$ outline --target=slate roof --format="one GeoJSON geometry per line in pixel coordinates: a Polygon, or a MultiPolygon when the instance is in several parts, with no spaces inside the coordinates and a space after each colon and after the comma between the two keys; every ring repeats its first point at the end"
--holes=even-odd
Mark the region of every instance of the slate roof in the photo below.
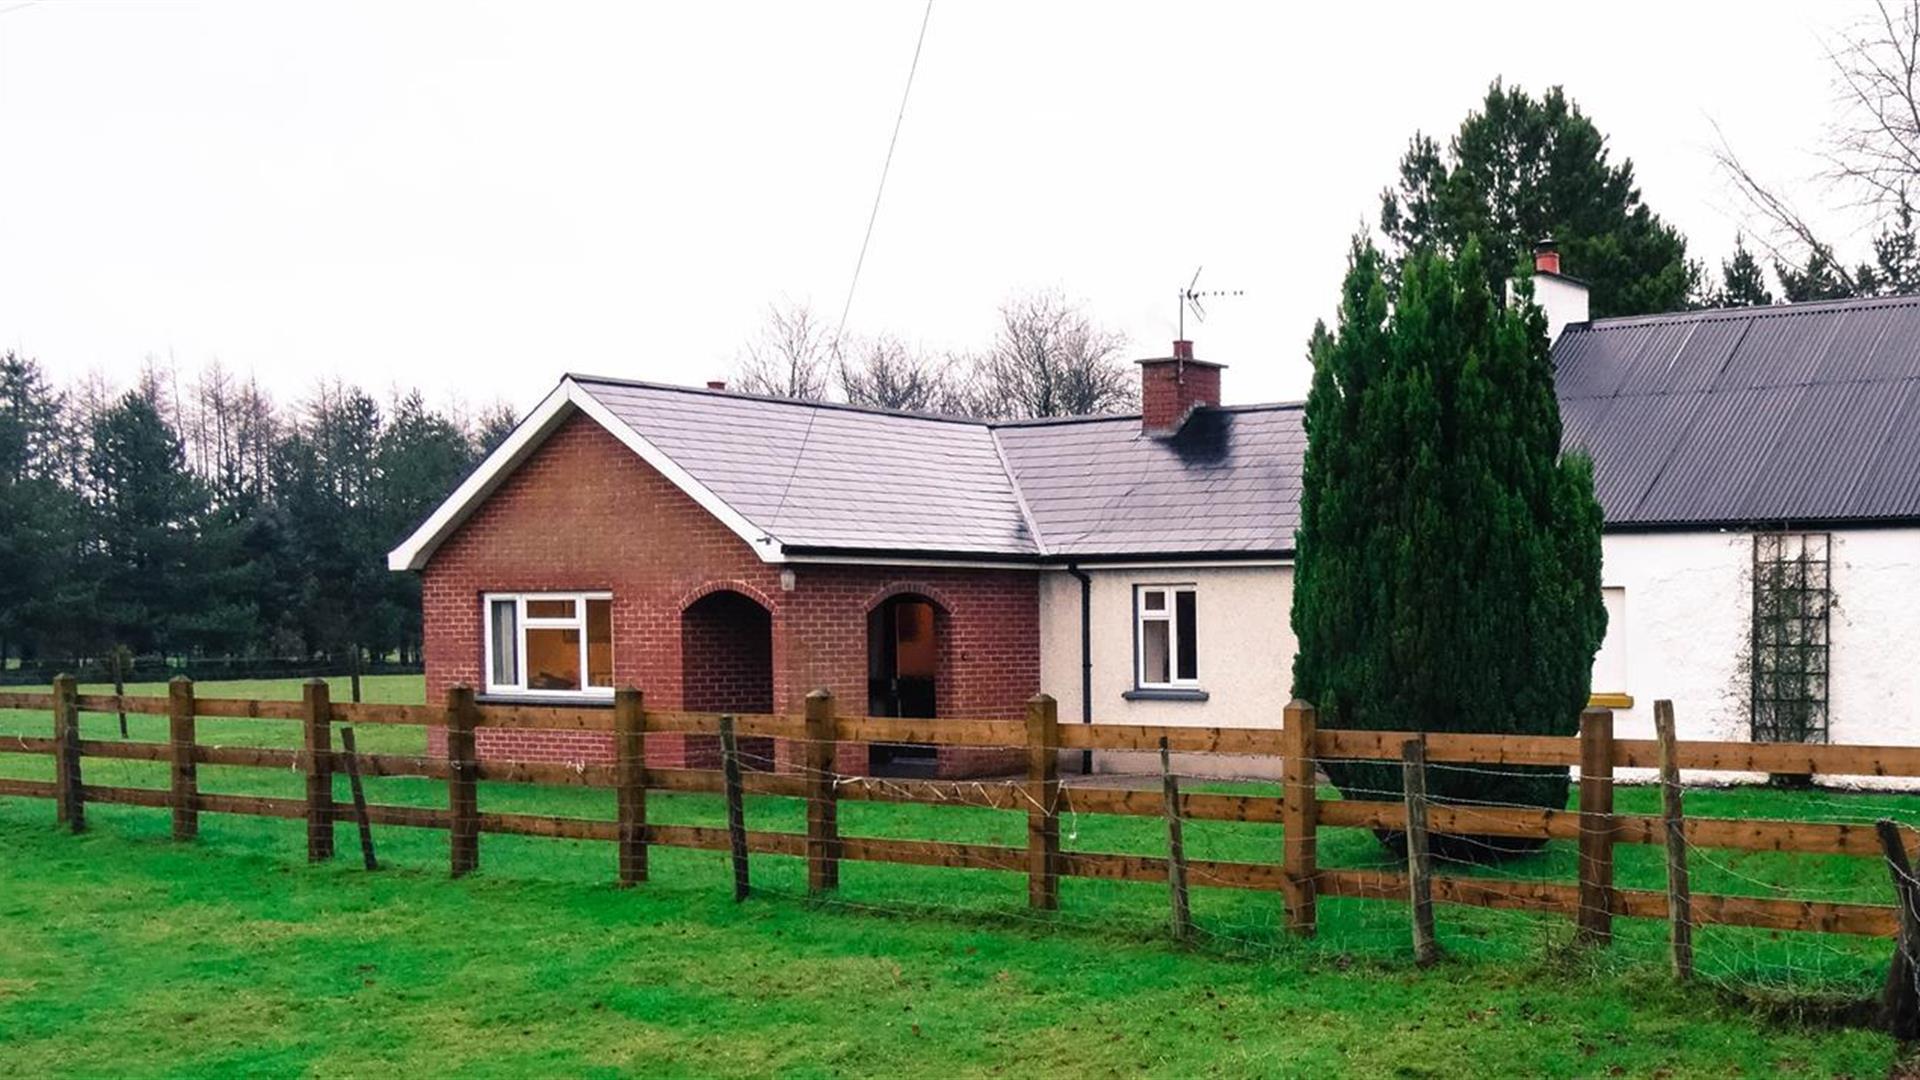
{"type": "Polygon", "coordinates": [[[1145,437],[1138,416],[1002,425],[995,429],[1005,456],[1050,556],[1264,553],[1291,552],[1298,523],[1301,468],[1305,439],[1298,405],[1210,408],[1196,412],[1175,437],[1145,437]]]}
{"type": "MultiPolygon", "coordinates": [[[[1173,438],[1144,435],[1138,415],[995,423],[574,375],[391,556],[390,566],[413,569],[570,408],[594,410],[641,454],[672,471],[742,536],[793,555],[916,556],[1023,562],[1192,556],[1214,558],[1291,555],[1298,518],[1304,432],[1298,404],[1198,409],[1173,438]]],[[[1920,522],[1920,298],[1895,298],[1605,319],[1567,326],[1553,349],[1566,445],[1593,454],[1598,494],[1609,529],[1920,522]]]]}
{"type": "Polygon", "coordinates": [[[1033,556],[1039,552],[987,426],[980,422],[577,376],[573,380],[742,515],[789,548],[832,550],[899,550],[927,553],[1033,556]]]}
{"type": "Polygon", "coordinates": [[[1603,320],[1569,326],[1555,345],[1554,356],[1566,446],[1587,448],[1595,460],[1597,492],[1609,527],[1743,526],[1787,522],[1805,524],[1920,520],[1920,298],[1893,298],[1708,311],[1603,320]]]}
{"type": "Polygon", "coordinates": [[[888,552],[1033,560],[1186,554],[1229,557],[1290,552],[1298,515],[1299,477],[1304,438],[1295,404],[1201,410],[1171,439],[1145,435],[1137,415],[1002,424],[572,375],[573,382],[791,554],[888,552]]]}

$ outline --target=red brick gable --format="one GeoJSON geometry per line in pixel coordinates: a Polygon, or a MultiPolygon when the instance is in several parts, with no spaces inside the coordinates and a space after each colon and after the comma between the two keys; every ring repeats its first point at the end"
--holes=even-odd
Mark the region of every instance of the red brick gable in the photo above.
{"type": "MultiPolygon", "coordinates": [[[[911,591],[935,601],[941,649],[936,694],[939,715],[1017,717],[1039,686],[1038,573],[1024,570],[793,564],[794,589],[781,590],[781,566],[762,562],[747,543],[590,418],[578,414],[560,425],[435,552],[422,572],[427,688],[431,702],[460,682],[483,688],[481,595],[488,591],[607,590],[612,592],[615,684],[640,687],[652,708],[711,707],[719,694],[758,684],[738,671],[712,671],[713,663],[696,663],[695,687],[683,687],[683,649],[714,649],[711,632],[682,625],[685,608],[715,591],[731,590],[757,601],[771,612],[771,705],[778,711],[799,713],[805,693],[820,686],[834,691],[842,714],[867,712],[867,615],[889,596],[911,591]]],[[[540,758],[605,760],[610,750],[606,739],[483,730],[483,752],[540,758]]]]}

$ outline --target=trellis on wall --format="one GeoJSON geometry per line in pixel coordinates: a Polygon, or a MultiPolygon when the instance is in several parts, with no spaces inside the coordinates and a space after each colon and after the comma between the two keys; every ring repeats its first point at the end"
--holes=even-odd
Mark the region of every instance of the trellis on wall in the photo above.
{"type": "Polygon", "coordinates": [[[1831,602],[1830,533],[1755,533],[1753,540],[1750,696],[1753,740],[1766,742],[1825,743],[1828,739],[1829,613],[1831,602]]]}

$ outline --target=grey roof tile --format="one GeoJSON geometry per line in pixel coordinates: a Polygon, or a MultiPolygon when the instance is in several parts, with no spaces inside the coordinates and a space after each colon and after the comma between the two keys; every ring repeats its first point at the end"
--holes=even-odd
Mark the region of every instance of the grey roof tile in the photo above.
{"type": "MultiPolygon", "coordinates": [[[[1202,409],[1171,439],[1143,435],[1136,416],[996,424],[576,376],[577,383],[756,526],[791,548],[963,554],[1020,559],[1291,552],[1298,520],[1305,437],[1299,405],[1202,409]]],[[[1568,327],[1553,350],[1566,444],[1595,458],[1597,490],[1609,526],[1760,524],[1785,521],[1920,520],[1920,298],[1812,304],[1602,320],[1568,327]]]]}

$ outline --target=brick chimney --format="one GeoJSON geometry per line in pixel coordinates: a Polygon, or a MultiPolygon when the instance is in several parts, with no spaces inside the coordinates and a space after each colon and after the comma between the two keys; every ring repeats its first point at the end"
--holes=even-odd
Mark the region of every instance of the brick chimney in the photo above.
{"type": "Polygon", "coordinates": [[[1142,375],[1142,429],[1150,435],[1166,436],[1177,432],[1194,409],[1220,405],[1221,372],[1225,365],[1194,359],[1192,341],[1175,340],[1172,356],[1140,360],[1142,375]]]}
{"type": "Polygon", "coordinates": [[[1560,257],[1557,248],[1557,244],[1551,236],[1538,240],[1534,247],[1534,264],[1536,273],[1559,275],[1561,271],[1560,257]]]}
{"type": "Polygon", "coordinates": [[[724,391],[728,388],[726,380],[708,380],[706,384],[706,389],[717,391],[724,391]]]}

